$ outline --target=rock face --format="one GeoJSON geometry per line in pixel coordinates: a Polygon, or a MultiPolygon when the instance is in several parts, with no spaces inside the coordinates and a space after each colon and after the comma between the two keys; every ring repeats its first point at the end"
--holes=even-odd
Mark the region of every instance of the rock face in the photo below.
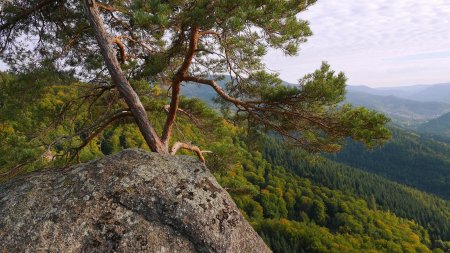
{"type": "Polygon", "coordinates": [[[164,156],[139,150],[126,150],[118,154],[85,164],[62,170],[49,170],[40,172],[0,185],[0,252],[184,252],[253,252],[262,253],[270,251],[258,235],[245,220],[226,191],[220,187],[210,172],[194,158],[181,156],[164,156]]]}

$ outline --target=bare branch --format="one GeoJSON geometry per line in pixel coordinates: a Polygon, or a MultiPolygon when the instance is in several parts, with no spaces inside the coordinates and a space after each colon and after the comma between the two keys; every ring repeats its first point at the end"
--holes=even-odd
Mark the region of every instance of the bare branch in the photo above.
{"type": "Polygon", "coordinates": [[[176,142],[172,147],[170,154],[173,155],[175,155],[179,149],[184,149],[192,151],[196,153],[202,163],[205,163],[205,159],[203,155],[203,153],[211,153],[211,151],[201,151],[200,148],[194,145],[180,142],[176,142]]]}
{"type": "MultiPolygon", "coordinates": [[[[198,119],[193,115],[185,110],[184,110],[178,107],[177,112],[181,113],[186,116],[198,127],[200,127],[200,124],[198,119]]],[[[169,113],[170,109],[170,105],[165,105],[164,107],[164,111],[167,113],[169,113]]]]}
{"type": "Polygon", "coordinates": [[[129,36],[124,35],[120,36],[115,37],[121,39],[121,38],[129,40],[133,42],[134,43],[140,44],[143,48],[148,50],[150,52],[154,52],[156,51],[149,46],[143,42],[135,39],[130,36],[129,36]]]}
{"type": "Polygon", "coordinates": [[[79,30],[74,36],[72,36],[62,49],[60,54],[62,55],[66,53],[71,47],[73,45],[76,43],[77,39],[83,35],[83,33],[90,29],[90,27],[89,26],[85,26],[80,29],[79,30]]]}
{"type": "Polygon", "coordinates": [[[0,179],[3,179],[12,178],[21,172],[22,169],[26,163],[21,163],[23,164],[19,164],[14,167],[3,173],[0,173],[0,179]]]}

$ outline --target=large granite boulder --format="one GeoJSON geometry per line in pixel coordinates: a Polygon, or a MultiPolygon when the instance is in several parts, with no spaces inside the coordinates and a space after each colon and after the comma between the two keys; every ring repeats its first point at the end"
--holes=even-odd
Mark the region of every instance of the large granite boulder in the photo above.
{"type": "Polygon", "coordinates": [[[0,252],[184,252],[253,252],[262,253],[270,251],[258,235],[245,220],[226,191],[221,188],[207,168],[194,158],[183,156],[164,156],[139,150],[125,150],[123,152],[88,163],[61,170],[48,170],[30,174],[24,177],[0,185],[0,252]]]}

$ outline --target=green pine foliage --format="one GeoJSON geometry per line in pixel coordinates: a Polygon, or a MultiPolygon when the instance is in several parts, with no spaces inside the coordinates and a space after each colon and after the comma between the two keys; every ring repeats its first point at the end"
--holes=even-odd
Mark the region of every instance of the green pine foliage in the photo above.
{"type": "MultiPolygon", "coordinates": [[[[221,98],[244,121],[251,121],[252,126],[268,131],[275,131],[289,141],[295,143],[312,152],[335,152],[340,150],[343,139],[348,136],[369,146],[386,142],[391,137],[385,125],[389,120],[383,114],[360,107],[341,106],[345,93],[346,78],[344,74],[333,71],[326,62],[317,70],[303,77],[296,86],[285,86],[279,76],[265,67],[264,56],[271,50],[278,50],[289,56],[297,54],[301,46],[312,34],[308,22],[299,15],[314,4],[316,0],[288,0],[280,1],[268,0],[198,1],[176,0],[131,1],[113,0],[91,5],[90,1],[71,1],[67,2],[16,0],[3,4],[0,17],[0,58],[15,72],[23,71],[43,63],[54,63],[54,68],[63,71],[72,71],[77,78],[93,84],[111,84],[110,74],[121,92],[144,134],[148,132],[146,139],[152,149],[167,153],[171,129],[180,84],[188,82],[211,86],[221,98]],[[153,125],[161,124],[159,116],[149,117],[150,124],[143,124],[147,120],[138,117],[136,106],[143,110],[140,102],[131,102],[131,96],[120,87],[142,91],[140,84],[152,84],[157,82],[164,83],[172,96],[173,107],[160,141],[165,145],[160,145],[153,125]],[[225,72],[230,78],[222,91],[216,82],[225,78],[225,72]],[[40,42],[33,46],[18,38],[30,37],[40,42]],[[128,82],[117,82],[119,76],[128,82]],[[112,37],[108,43],[105,37],[112,37]]],[[[139,100],[148,100],[148,94],[138,92],[139,100]]]]}
{"type": "MultiPolygon", "coordinates": [[[[446,237],[441,235],[442,240],[430,239],[429,233],[438,233],[412,217],[402,216],[395,208],[387,208],[387,203],[405,204],[400,200],[409,195],[405,193],[389,196],[402,187],[382,189],[373,187],[378,182],[387,183],[378,179],[372,183],[359,181],[359,188],[355,182],[340,180],[347,177],[337,177],[339,188],[302,175],[292,168],[292,164],[312,164],[321,162],[301,153],[301,160],[294,159],[275,141],[269,145],[259,146],[255,143],[251,147],[246,144],[247,136],[241,128],[224,119],[215,111],[196,99],[182,99],[181,106],[191,117],[181,116],[175,127],[175,140],[189,140],[213,152],[207,155],[207,164],[223,187],[229,191],[243,214],[275,252],[430,252],[433,248],[437,253],[450,249],[446,237]],[[371,185],[366,196],[356,189],[364,189],[365,184],[371,185]],[[385,203],[379,199],[380,194],[392,200],[385,203]],[[277,165],[284,155],[289,163],[277,165]],[[271,152],[277,156],[270,157],[271,152]]],[[[89,121],[94,121],[101,116],[101,110],[94,110],[108,101],[99,101],[93,105],[92,115],[84,114],[79,106],[67,107],[68,103],[74,99],[89,93],[83,93],[83,84],[73,83],[62,76],[41,80],[27,76],[2,74],[1,91],[2,106],[0,110],[1,134],[7,138],[1,138],[0,172],[6,172],[14,165],[24,163],[27,167],[22,173],[46,167],[60,167],[65,165],[64,151],[83,141],[84,136],[76,136],[67,141],[62,141],[51,148],[52,159],[44,158],[47,143],[61,136],[69,136],[89,121]],[[66,120],[58,121],[56,116],[64,107],[66,120]],[[30,99],[34,103],[21,103],[22,99],[30,99]]],[[[81,162],[132,147],[147,148],[138,130],[131,120],[124,119],[114,123],[82,149],[79,160],[73,162],[81,162]]],[[[426,200],[427,195],[416,194],[424,198],[411,203],[423,201],[422,205],[409,205],[410,212],[421,214],[422,209],[434,211],[436,219],[445,225],[448,211],[446,202],[426,200]],[[440,204],[434,207],[425,207],[425,203],[440,204]]],[[[152,90],[154,99],[143,100],[153,117],[162,119],[165,115],[161,108],[167,103],[156,85],[152,90]]],[[[322,169],[317,169],[317,175],[326,175],[330,180],[343,171],[335,163],[321,163],[322,169]]],[[[262,137],[252,134],[253,141],[262,137]]]]}

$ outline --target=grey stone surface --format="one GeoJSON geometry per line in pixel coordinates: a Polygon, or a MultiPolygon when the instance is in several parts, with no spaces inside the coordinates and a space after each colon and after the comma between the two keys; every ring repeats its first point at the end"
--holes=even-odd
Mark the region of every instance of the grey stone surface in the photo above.
{"type": "Polygon", "coordinates": [[[0,252],[242,252],[253,252],[262,253],[270,251],[258,235],[245,220],[226,191],[220,187],[210,172],[194,158],[183,156],[164,156],[139,150],[126,150],[118,154],[62,170],[50,170],[33,173],[21,178],[0,185],[0,252]]]}

